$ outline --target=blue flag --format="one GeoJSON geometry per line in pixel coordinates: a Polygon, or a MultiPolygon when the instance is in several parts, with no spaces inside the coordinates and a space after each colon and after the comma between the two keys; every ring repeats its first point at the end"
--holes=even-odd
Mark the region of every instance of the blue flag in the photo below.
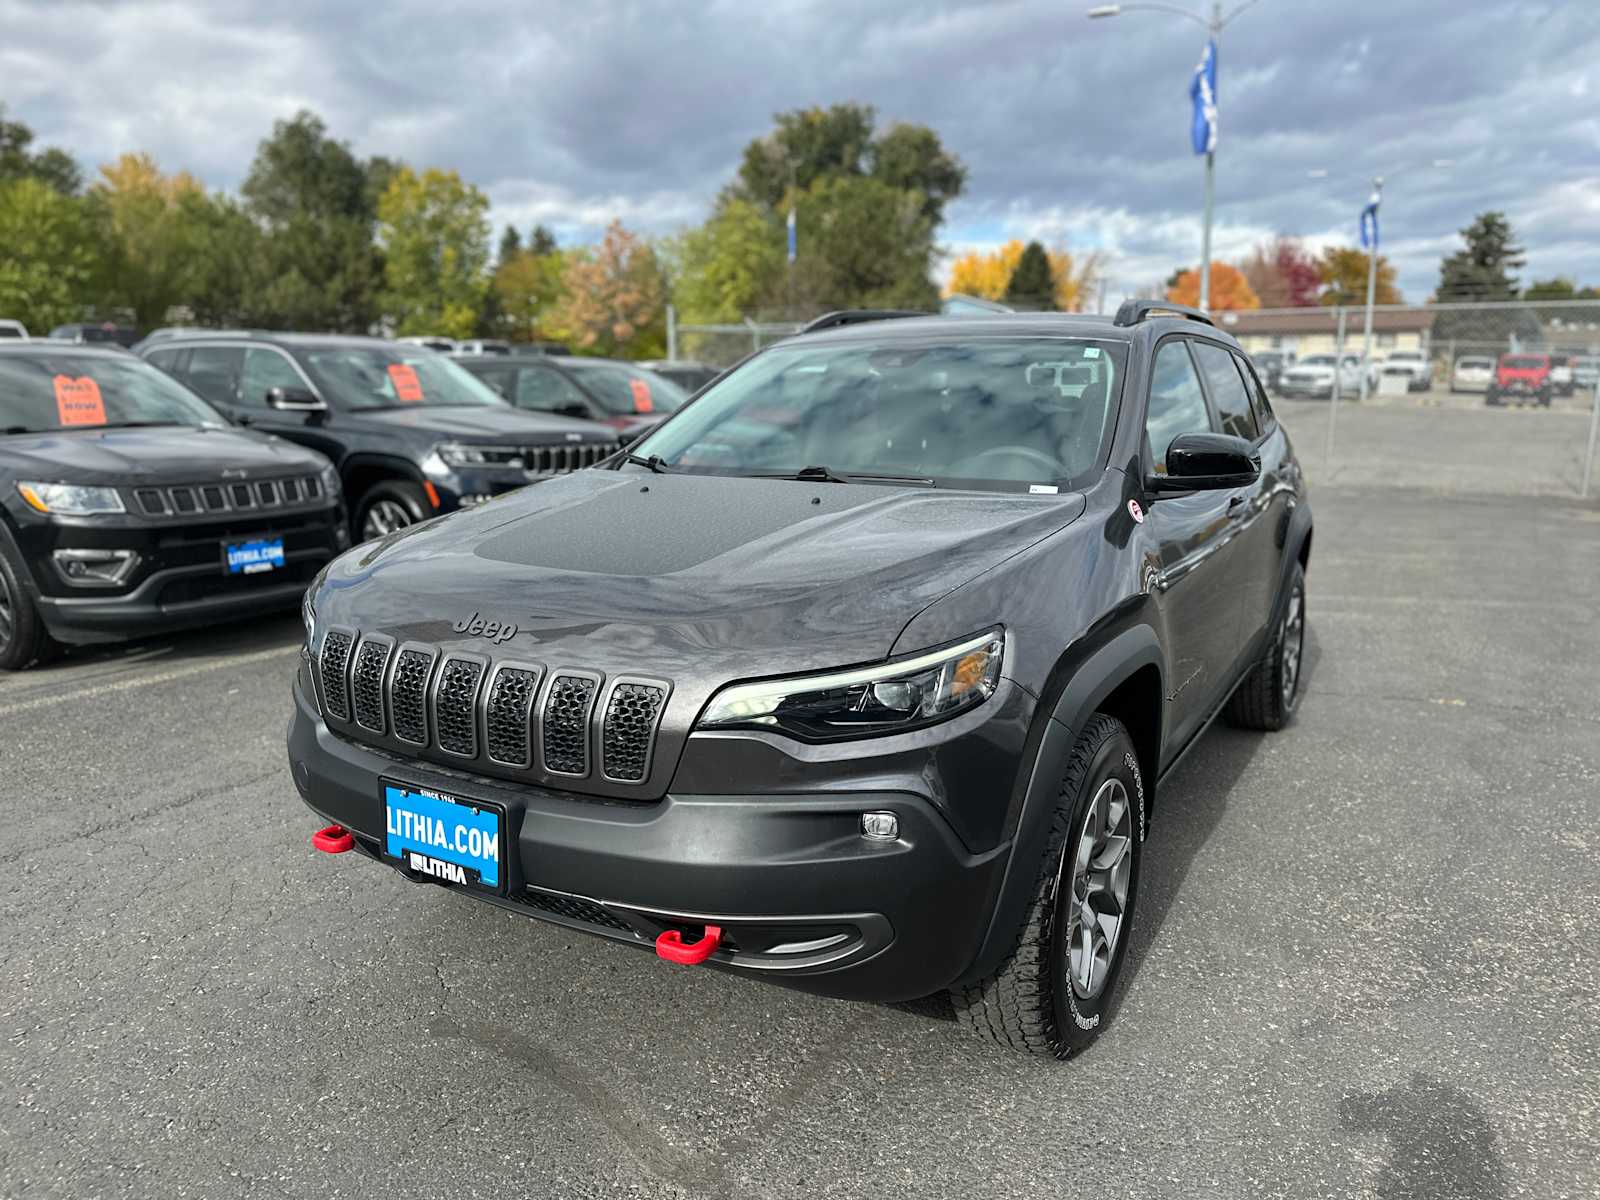
{"type": "Polygon", "coordinates": [[[795,208],[792,203],[787,216],[787,262],[792,265],[796,261],[797,251],[797,221],[795,208]]]}
{"type": "Polygon", "coordinates": [[[1196,155],[1215,151],[1217,139],[1217,101],[1216,46],[1213,40],[1208,42],[1201,59],[1195,69],[1190,89],[1193,104],[1191,134],[1192,146],[1196,155]]]}
{"type": "Polygon", "coordinates": [[[1375,191],[1362,211],[1360,218],[1360,241],[1363,249],[1376,249],[1379,239],[1379,224],[1378,211],[1380,199],[1379,193],[1375,191]]]}

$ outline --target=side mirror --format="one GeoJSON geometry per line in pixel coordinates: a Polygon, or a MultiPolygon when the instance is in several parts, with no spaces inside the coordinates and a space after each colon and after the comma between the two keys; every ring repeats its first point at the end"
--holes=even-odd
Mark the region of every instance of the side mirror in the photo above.
{"type": "Polygon", "coordinates": [[[1167,475],[1153,476],[1148,482],[1149,489],[1155,494],[1184,493],[1242,487],[1255,482],[1260,472],[1260,464],[1250,443],[1236,436],[1212,433],[1187,433],[1175,437],[1166,451],[1167,475]]]}
{"type": "Polygon", "coordinates": [[[309,390],[298,387],[273,387],[266,392],[266,402],[269,407],[282,411],[299,412],[326,412],[326,404],[309,390]]]}

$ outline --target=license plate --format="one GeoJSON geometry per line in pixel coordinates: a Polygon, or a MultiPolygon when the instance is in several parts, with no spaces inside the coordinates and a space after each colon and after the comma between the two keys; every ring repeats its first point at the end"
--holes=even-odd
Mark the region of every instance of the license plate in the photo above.
{"type": "Polygon", "coordinates": [[[385,854],[415,872],[449,884],[477,886],[497,891],[501,889],[504,846],[504,820],[500,810],[436,792],[385,784],[386,833],[385,854]]]}
{"type": "Polygon", "coordinates": [[[226,544],[223,549],[227,574],[258,574],[283,568],[285,564],[285,555],[282,537],[226,544]]]}

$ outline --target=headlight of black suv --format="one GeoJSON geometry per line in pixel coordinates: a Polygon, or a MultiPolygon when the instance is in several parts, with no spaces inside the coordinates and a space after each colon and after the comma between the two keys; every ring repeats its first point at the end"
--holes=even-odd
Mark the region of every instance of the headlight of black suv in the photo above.
{"type": "Polygon", "coordinates": [[[722,689],[712,699],[695,727],[707,730],[749,729],[780,732],[805,741],[830,741],[907,731],[936,723],[982,703],[996,690],[1001,670],[1004,642],[1002,632],[995,629],[960,643],[877,666],[734,685],[722,689]]]}

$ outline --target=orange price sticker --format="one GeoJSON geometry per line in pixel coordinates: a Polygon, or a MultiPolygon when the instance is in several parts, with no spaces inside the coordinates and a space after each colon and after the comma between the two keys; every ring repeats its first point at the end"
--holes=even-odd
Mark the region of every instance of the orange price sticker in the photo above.
{"type": "Polygon", "coordinates": [[[649,385],[646,381],[636,378],[630,378],[629,382],[634,406],[634,411],[641,414],[653,412],[653,403],[649,385]]]}
{"type": "Polygon", "coordinates": [[[60,424],[65,427],[106,425],[107,421],[101,392],[95,380],[87,376],[75,378],[64,375],[56,375],[53,379],[54,389],[60,424]]]}
{"type": "Polygon", "coordinates": [[[395,363],[388,366],[388,372],[395,391],[396,399],[403,403],[420,403],[424,400],[423,390],[415,370],[410,365],[395,363]]]}

